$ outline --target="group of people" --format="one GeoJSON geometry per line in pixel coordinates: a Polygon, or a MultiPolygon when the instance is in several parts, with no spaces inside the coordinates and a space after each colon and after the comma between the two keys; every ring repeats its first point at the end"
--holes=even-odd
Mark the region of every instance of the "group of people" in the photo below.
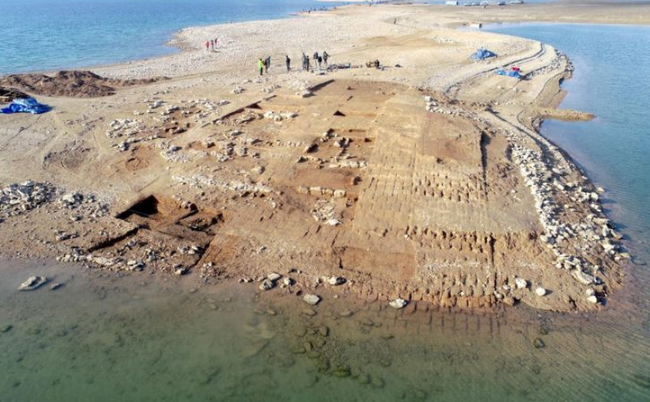
{"type": "MultiPolygon", "coordinates": [[[[324,66],[326,69],[328,66],[328,60],[330,56],[325,50],[322,54],[315,52],[313,56],[314,64],[314,70],[318,69],[319,71],[324,66]]],[[[269,56],[264,59],[260,58],[258,61],[258,65],[259,75],[262,76],[269,71],[271,61],[271,57],[269,56]]],[[[310,58],[304,52],[302,55],[302,71],[310,71],[311,69],[310,58]]],[[[291,59],[289,55],[285,55],[285,63],[287,72],[291,72],[291,59]]]]}
{"type": "MultiPolygon", "coordinates": [[[[314,70],[321,70],[322,66],[326,68],[328,67],[328,63],[329,55],[325,50],[321,55],[316,51],[313,55],[314,70]]],[[[310,60],[309,56],[304,53],[302,55],[302,68],[305,72],[310,70],[310,60]]]]}
{"type": "Polygon", "coordinates": [[[208,51],[214,51],[214,48],[217,47],[218,43],[218,38],[214,38],[214,39],[207,40],[205,44],[207,52],[208,51]]]}
{"type": "Polygon", "coordinates": [[[271,57],[269,56],[264,59],[260,58],[258,62],[259,73],[261,77],[264,73],[268,74],[268,71],[270,67],[271,61],[271,57]]]}

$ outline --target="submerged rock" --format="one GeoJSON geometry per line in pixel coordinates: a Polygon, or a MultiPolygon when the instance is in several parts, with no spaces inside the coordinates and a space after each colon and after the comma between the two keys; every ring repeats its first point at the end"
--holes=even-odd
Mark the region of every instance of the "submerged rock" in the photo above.
{"type": "Polygon", "coordinates": [[[541,349],[545,347],[545,344],[543,340],[539,338],[535,338],[533,342],[533,346],[537,349],[541,349]]]}
{"type": "Polygon", "coordinates": [[[42,276],[33,276],[29,278],[19,286],[18,290],[23,291],[29,291],[34,290],[38,288],[47,282],[48,280],[46,277],[42,276]]]}

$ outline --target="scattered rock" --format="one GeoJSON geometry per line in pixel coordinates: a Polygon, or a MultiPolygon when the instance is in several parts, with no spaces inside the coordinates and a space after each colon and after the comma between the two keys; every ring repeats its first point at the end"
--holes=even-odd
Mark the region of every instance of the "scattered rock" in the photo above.
{"type": "Polygon", "coordinates": [[[587,300],[589,303],[596,304],[598,303],[598,299],[597,296],[593,295],[591,295],[587,297],[587,300]]]}
{"type": "Polygon", "coordinates": [[[0,327],[0,333],[7,333],[12,330],[13,326],[11,325],[5,325],[0,327]]]}
{"type": "Polygon", "coordinates": [[[547,290],[542,287],[537,287],[535,291],[536,294],[541,297],[541,296],[545,296],[547,294],[547,290]]]}

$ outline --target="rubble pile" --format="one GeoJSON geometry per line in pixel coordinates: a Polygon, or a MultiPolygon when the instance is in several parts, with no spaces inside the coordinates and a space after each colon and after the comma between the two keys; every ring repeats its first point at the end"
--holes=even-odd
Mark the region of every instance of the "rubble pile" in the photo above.
{"type": "Polygon", "coordinates": [[[56,188],[52,185],[48,183],[37,183],[30,180],[19,184],[16,183],[10,184],[0,190],[0,221],[5,218],[22,214],[30,210],[37,208],[42,204],[52,201],[56,193],[56,188]]]}

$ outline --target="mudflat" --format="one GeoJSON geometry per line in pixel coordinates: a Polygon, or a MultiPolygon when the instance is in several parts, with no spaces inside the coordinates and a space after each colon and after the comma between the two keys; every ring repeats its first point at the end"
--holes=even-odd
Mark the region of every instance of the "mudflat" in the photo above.
{"type": "MultiPolygon", "coordinates": [[[[563,95],[558,83],[572,75],[569,58],[547,44],[472,30],[457,30],[458,26],[498,21],[535,21],[645,23],[647,5],[622,6],[614,17],[610,5],[581,5],[580,12],[565,16],[575,6],[550,4],[479,8],[406,5],[354,6],[283,20],[220,25],[182,30],[171,42],[185,50],[172,56],[92,69],[96,76],[78,72],[65,77],[92,77],[94,82],[127,83],[102,91],[86,91],[90,98],[38,96],[55,110],[44,115],[5,115],[0,130],[0,239],[5,257],[58,258],[137,276],[149,271],[162,275],[197,275],[206,282],[227,281],[295,295],[317,294],[321,289],[384,301],[421,301],[445,307],[482,308],[523,303],[542,309],[563,311],[596,309],[622,284],[628,255],[599,204],[600,193],[564,152],[537,133],[542,118],[589,119],[583,112],[556,109],[563,95]],[[301,70],[301,54],[329,52],[329,68],[301,70]],[[479,48],[491,49],[498,57],[476,62],[469,56],[479,48]],[[271,69],[260,77],[256,60],[271,56],[271,69]],[[497,70],[511,71],[517,66],[523,79],[495,74],[497,70]],[[218,36],[216,51],[206,51],[203,42],[218,36]],[[285,54],[293,60],[289,72],[285,65],[285,54]]],[[[13,90],[31,92],[18,81],[14,80],[13,90]]]]}

